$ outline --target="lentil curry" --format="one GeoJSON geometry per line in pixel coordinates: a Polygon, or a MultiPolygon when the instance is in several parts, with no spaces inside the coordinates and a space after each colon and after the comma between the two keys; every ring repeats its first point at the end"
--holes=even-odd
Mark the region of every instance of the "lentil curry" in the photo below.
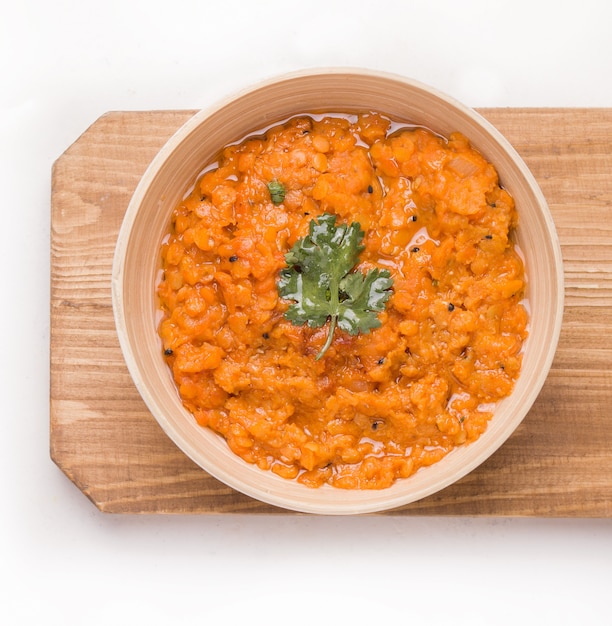
{"type": "Polygon", "coordinates": [[[521,367],[522,345],[527,336],[528,316],[524,303],[525,275],[521,256],[511,237],[518,220],[512,197],[500,185],[496,171],[460,133],[444,138],[424,128],[397,124],[381,114],[369,112],[358,115],[301,115],[223,149],[217,161],[202,172],[193,189],[173,210],[170,230],[161,247],[163,277],[157,289],[163,316],[159,327],[164,353],[183,402],[199,424],[222,435],[233,452],[248,462],[313,488],[326,484],[348,489],[382,489],[436,462],[457,447],[475,441],[486,429],[496,402],[510,394],[521,367]],[[286,315],[293,302],[280,296],[278,283],[289,251],[308,234],[312,222],[324,214],[335,216],[338,224],[358,224],[364,236],[355,272],[386,271],[393,281],[387,303],[376,316],[378,326],[353,335],[337,327],[325,354],[317,359],[328,337],[329,325],[294,324],[286,315]]]}

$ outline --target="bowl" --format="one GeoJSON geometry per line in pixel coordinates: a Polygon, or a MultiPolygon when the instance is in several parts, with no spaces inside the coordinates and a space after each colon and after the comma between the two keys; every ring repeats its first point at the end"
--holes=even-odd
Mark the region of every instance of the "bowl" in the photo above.
{"type": "Polygon", "coordinates": [[[147,169],[130,202],[118,237],[112,273],[113,307],[120,344],[130,374],[147,407],[173,442],[206,472],[236,490],[271,505],[303,513],[345,515],[372,513],[398,508],[431,495],[459,480],[492,455],[510,436],[525,417],[539,393],[549,372],[560,332],[563,309],[563,274],[560,248],[553,221],[545,199],[532,174],[507,140],[479,114],[444,94],[418,82],[400,76],[358,69],[333,68],[292,73],[256,85],[196,114],[167,142],[147,169]],[[522,372],[511,395],[499,403],[486,431],[475,443],[455,449],[440,461],[383,490],[345,490],[327,486],[313,489],[250,465],[234,454],[219,435],[198,425],[192,415],[184,409],[163,356],[157,326],[159,319],[155,287],[160,271],[159,248],[173,210],[205,165],[214,160],[222,147],[268,125],[300,113],[327,111],[354,113],[373,109],[397,120],[422,125],[447,137],[452,131],[461,131],[496,168],[502,185],[513,195],[521,219],[515,236],[524,256],[528,281],[527,294],[530,310],[529,336],[524,345],[522,372]]]}

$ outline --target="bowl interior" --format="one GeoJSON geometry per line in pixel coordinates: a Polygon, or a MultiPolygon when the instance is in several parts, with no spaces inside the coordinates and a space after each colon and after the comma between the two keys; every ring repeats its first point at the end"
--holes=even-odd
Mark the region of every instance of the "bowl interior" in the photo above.
{"type": "Polygon", "coordinates": [[[120,343],[131,375],[146,404],[167,434],[184,452],[209,473],[234,488],[267,503],[302,512],[333,514],[356,514],[390,509],[421,499],[458,480],[488,458],[511,435],[535,401],[550,368],[558,340],[563,309],[563,275],[559,243],[547,204],[531,173],[509,143],[478,114],[450,98],[416,82],[395,76],[358,70],[337,69],[291,75],[259,85],[194,116],[159,153],[146,172],[130,203],[119,235],[113,269],[113,302],[120,343]],[[500,403],[486,433],[476,443],[455,450],[444,459],[383,491],[348,491],[325,487],[313,490],[247,464],[231,452],[221,438],[208,429],[201,428],[181,404],[170,373],[162,357],[157,330],[159,316],[154,288],[159,275],[159,246],[175,204],[184,196],[203,167],[216,158],[220,148],[272,123],[300,113],[333,111],[352,113],[372,109],[400,121],[421,124],[446,136],[455,130],[463,133],[498,170],[502,185],[513,195],[520,215],[516,238],[526,260],[530,314],[530,335],[525,345],[522,373],[511,396],[500,403]]]}

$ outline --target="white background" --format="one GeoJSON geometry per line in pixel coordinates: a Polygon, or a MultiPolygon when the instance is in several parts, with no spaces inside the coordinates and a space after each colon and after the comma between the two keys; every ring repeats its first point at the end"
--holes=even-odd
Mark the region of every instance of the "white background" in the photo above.
{"type": "Polygon", "coordinates": [[[316,624],[414,623],[439,624],[611,624],[609,595],[612,584],[612,524],[611,520],[257,517],[245,516],[139,517],[102,515],[54,466],[49,457],[49,239],[51,163],[92,123],[107,110],[190,109],[202,107],[258,79],[311,66],[350,65],[395,72],[426,82],[473,106],[612,106],[612,4],[607,0],[574,2],[467,0],[396,2],[389,0],[232,1],[28,0],[3,0],[0,15],[0,182],[3,230],[1,238],[3,304],[0,308],[2,347],[0,458],[0,621],[5,624],[185,624],[189,623],[316,624]]]}

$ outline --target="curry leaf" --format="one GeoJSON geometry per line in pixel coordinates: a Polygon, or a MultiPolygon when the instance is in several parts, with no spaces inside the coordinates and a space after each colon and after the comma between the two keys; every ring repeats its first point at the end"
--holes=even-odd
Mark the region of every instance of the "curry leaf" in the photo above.
{"type": "Polygon", "coordinates": [[[284,200],[286,193],[284,185],[275,179],[267,184],[268,189],[272,202],[276,205],[281,204],[284,200]]]}

